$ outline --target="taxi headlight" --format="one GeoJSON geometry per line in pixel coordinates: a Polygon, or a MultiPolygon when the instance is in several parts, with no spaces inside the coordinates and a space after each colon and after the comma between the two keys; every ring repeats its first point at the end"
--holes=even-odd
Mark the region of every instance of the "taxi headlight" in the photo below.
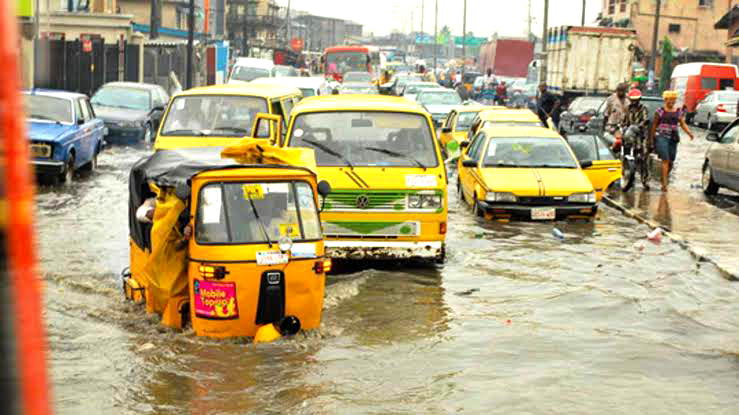
{"type": "Polygon", "coordinates": [[[485,200],[488,202],[506,202],[515,203],[517,200],[516,196],[512,193],[508,192],[487,192],[485,200]]]}
{"type": "Polygon", "coordinates": [[[440,195],[428,194],[430,195],[421,195],[421,208],[428,209],[436,209],[440,208],[442,203],[440,195]]]}
{"type": "Polygon", "coordinates": [[[407,204],[408,208],[420,208],[422,203],[421,195],[409,195],[407,199],[407,204]]]}
{"type": "Polygon", "coordinates": [[[573,203],[596,203],[596,197],[595,192],[590,192],[588,193],[574,193],[568,197],[568,202],[573,203]]]}

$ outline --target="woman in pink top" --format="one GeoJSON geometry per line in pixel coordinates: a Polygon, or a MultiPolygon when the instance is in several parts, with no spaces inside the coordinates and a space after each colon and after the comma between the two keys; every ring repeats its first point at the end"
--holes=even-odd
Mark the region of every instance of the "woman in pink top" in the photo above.
{"type": "Polygon", "coordinates": [[[676,157],[678,144],[680,140],[679,127],[693,140],[694,136],[687,126],[685,119],[685,113],[682,109],[674,107],[677,97],[676,91],[665,91],[663,94],[664,106],[659,108],[656,112],[652,124],[649,138],[662,162],[661,169],[661,177],[662,191],[667,191],[668,185],[669,175],[672,170],[676,157]]]}

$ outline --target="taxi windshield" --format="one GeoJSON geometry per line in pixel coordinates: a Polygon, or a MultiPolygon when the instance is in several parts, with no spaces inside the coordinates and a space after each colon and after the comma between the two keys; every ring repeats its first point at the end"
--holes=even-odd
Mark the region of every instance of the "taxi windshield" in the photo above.
{"type": "Polygon", "coordinates": [[[516,167],[539,168],[577,168],[578,164],[569,150],[566,143],[556,138],[540,138],[516,137],[514,138],[494,138],[490,140],[483,162],[483,167],[516,167]]]}
{"type": "Polygon", "coordinates": [[[420,104],[425,105],[461,105],[462,103],[460,96],[454,91],[441,91],[435,92],[429,91],[425,91],[418,95],[417,99],[420,104]]]}
{"type": "Polygon", "coordinates": [[[420,167],[425,168],[439,166],[432,134],[427,118],[419,114],[372,111],[338,111],[300,114],[295,120],[289,143],[290,147],[306,147],[315,149],[318,166],[360,166],[383,167],[420,167]]]}
{"type": "Polygon", "coordinates": [[[321,230],[312,187],[306,182],[237,182],[208,184],[200,190],[195,229],[195,237],[198,244],[242,244],[276,242],[283,236],[289,237],[294,241],[305,241],[321,239],[321,230]]]}
{"type": "MultiPolygon", "coordinates": [[[[160,136],[214,136],[218,137],[245,136],[251,134],[251,127],[256,114],[268,112],[266,100],[262,98],[245,96],[207,95],[177,96],[172,103],[163,125],[160,136]]],[[[265,131],[259,130],[257,137],[268,137],[267,123],[262,123],[265,131]]]]}

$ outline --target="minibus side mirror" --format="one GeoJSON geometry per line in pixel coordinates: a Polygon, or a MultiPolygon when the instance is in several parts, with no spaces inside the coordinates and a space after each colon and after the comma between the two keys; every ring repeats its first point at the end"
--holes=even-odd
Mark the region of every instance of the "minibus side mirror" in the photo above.
{"type": "Polygon", "coordinates": [[[331,187],[330,183],[325,180],[321,180],[318,184],[317,188],[318,192],[319,195],[322,196],[322,203],[320,211],[322,212],[324,209],[325,203],[328,196],[331,192],[331,187]]]}
{"type": "Polygon", "coordinates": [[[268,138],[271,143],[279,146],[282,145],[281,141],[281,136],[282,120],[280,116],[266,113],[258,113],[256,116],[252,125],[252,137],[257,138],[268,138]],[[265,136],[262,125],[267,125],[266,130],[269,132],[265,136]]]}
{"type": "Polygon", "coordinates": [[[593,165],[593,161],[591,160],[580,161],[580,165],[582,169],[586,169],[592,167],[593,165]]]}
{"type": "Polygon", "coordinates": [[[441,132],[447,134],[447,133],[451,133],[452,132],[452,128],[450,127],[445,127],[443,128],[442,128],[441,132]]]}
{"type": "Polygon", "coordinates": [[[713,133],[709,133],[706,137],[706,140],[710,142],[718,142],[719,140],[718,134],[714,132],[711,132],[713,133]]]}

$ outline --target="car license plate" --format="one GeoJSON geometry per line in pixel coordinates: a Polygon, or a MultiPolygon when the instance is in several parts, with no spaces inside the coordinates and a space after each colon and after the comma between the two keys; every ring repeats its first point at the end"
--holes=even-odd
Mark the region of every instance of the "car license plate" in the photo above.
{"type": "Polygon", "coordinates": [[[273,265],[284,264],[288,262],[288,256],[284,253],[277,251],[258,251],[256,256],[256,260],[258,265],[273,265]]]}
{"type": "Polygon", "coordinates": [[[554,220],[556,217],[556,208],[533,208],[531,211],[531,220],[554,220]]]}
{"type": "Polygon", "coordinates": [[[47,145],[43,145],[35,144],[30,146],[31,154],[32,157],[49,157],[51,148],[47,145]]]}

